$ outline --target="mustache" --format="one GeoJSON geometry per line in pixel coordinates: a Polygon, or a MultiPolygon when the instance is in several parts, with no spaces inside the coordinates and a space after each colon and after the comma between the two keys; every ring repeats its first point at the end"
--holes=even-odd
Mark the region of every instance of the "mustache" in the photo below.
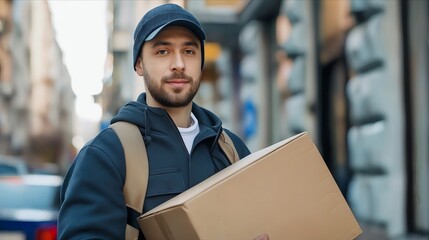
{"type": "Polygon", "coordinates": [[[162,82],[166,82],[170,80],[177,79],[185,79],[189,82],[192,82],[193,80],[193,78],[183,73],[174,73],[168,76],[162,77],[162,82]]]}

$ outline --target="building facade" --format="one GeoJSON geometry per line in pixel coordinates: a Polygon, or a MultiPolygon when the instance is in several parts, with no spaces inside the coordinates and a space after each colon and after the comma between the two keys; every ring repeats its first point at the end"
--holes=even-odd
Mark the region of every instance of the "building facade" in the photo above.
{"type": "Polygon", "coordinates": [[[1,1],[8,7],[1,7],[2,11],[7,10],[5,20],[6,32],[1,35],[1,44],[0,48],[1,56],[1,83],[0,87],[1,103],[0,139],[2,143],[1,154],[23,156],[33,168],[44,169],[58,173],[69,164],[70,158],[72,131],[72,123],[74,111],[73,104],[74,97],[71,87],[70,76],[64,63],[61,50],[55,38],[55,34],[47,1],[1,1]]]}

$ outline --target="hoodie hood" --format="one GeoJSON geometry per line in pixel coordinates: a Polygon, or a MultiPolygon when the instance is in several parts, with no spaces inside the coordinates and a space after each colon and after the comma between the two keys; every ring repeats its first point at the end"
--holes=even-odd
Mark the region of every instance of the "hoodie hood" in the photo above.
{"type": "Polygon", "coordinates": [[[131,123],[136,125],[140,127],[144,127],[145,123],[144,115],[145,115],[147,110],[149,107],[145,102],[131,101],[124,106],[120,108],[119,112],[111,119],[111,124],[112,124],[119,121],[123,121],[131,123]]]}
{"type": "MultiPolygon", "coordinates": [[[[111,123],[122,121],[128,122],[136,125],[141,129],[145,139],[145,142],[150,140],[151,132],[158,132],[161,134],[165,133],[165,134],[169,133],[171,127],[177,128],[168,113],[163,108],[151,107],[146,104],[146,93],[141,93],[137,100],[138,101],[131,101],[119,110],[118,114],[112,118],[111,123]]],[[[219,135],[222,129],[222,122],[214,113],[193,103],[192,104],[192,111],[196,118],[198,119],[200,126],[219,135]]]]}

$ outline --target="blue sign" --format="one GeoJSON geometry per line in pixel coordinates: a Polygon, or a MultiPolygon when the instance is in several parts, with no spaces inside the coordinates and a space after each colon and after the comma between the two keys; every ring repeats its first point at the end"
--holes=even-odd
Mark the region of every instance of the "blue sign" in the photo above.
{"type": "Polygon", "coordinates": [[[257,126],[257,110],[255,105],[251,99],[247,99],[244,101],[243,108],[243,121],[244,135],[245,139],[250,138],[256,134],[257,126]]]}

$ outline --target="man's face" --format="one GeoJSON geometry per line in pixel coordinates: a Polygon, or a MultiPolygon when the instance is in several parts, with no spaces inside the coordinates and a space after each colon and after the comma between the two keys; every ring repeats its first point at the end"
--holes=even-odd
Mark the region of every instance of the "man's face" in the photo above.
{"type": "Polygon", "coordinates": [[[144,77],[147,93],[147,102],[150,106],[174,108],[188,106],[191,102],[198,90],[201,76],[201,50],[200,41],[191,31],[186,28],[178,26],[169,26],[164,29],[152,40],[144,43],[142,50],[141,58],[136,62],[136,71],[139,75],[144,77]]]}

